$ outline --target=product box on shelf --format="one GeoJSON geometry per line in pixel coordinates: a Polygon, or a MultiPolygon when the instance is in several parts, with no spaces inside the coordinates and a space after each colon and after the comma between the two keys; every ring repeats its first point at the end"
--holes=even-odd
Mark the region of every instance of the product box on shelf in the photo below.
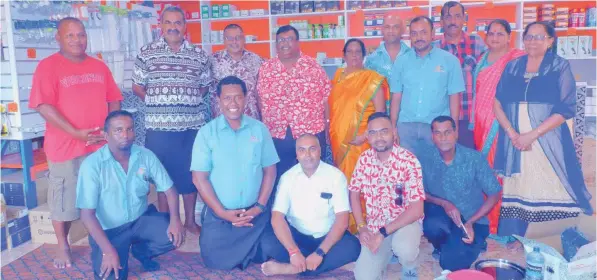
{"type": "Polygon", "coordinates": [[[17,247],[31,239],[30,225],[28,217],[29,212],[26,207],[14,207],[8,206],[6,212],[8,223],[3,228],[3,234],[7,239],[2,241],[6,244],[1,245],[9,249],[17,247]]]}
{"type": "Polygon", "coordinates": [[[364,26],[374,26],[376,21],[374,15],[365,15],[364,22],[364,26]]]}
{"type": "Polygon", "coordinates": [[[568,36],[567,39],[567,47],[566,52],[568,57],[578,57],[578,36],[568,36]]]}
{"type": "Polygon", "coordinates": [[[389,1],[391,2],[393,7],[403,7],[407,6],[407,0],[395,0],[393,1],[389,1]]]}
{"type": "Polygon", "coordinates": [[[363,9],[364,7],[364,1],[362,0],[347,0],[347,9],[350,10],[356,10],[363,9]]]}
{"type": "Polygon", "coordinates": [[[284,12],[284,1],[282,0],[271,0],[270,3],[270,12],[272,15],[283,14],[284,12]]]}
{"type": "MultiPolygon", "coordinates": [[[[31,239],[33,243],[57,244],[57,241],[50,217],[50,212],[48,204],[44,204],[34,209],[30,210],[28,223],[29,222],[31,226],[31,239]]],[[[78,241],[87,236],[87,232],[81,220],[76,220],[71,225],[68,236],[68,240],[70,244],[78,241]]]]}
{"type": "Polygon", "coordinates": [[[338,0],[334,1],[325,1],[326,5],[326,11],[339,11],[340,9],[340,1],[336,1],[338,0]]]}
{"type": "Polygon", "coordinates": [[[314,1],[307,1],[301,0],[300,3],[300,8],[299,6],[300,13],[310,13],[314,12],[314,1]]]}
{"type": "Polygon", "coordinates": [[[591,57],[592,55],[592,45],[593,37],[591,36],[579,36],[578,41],[578,49],[579,57],[591,57]]]}
{"type": "Polygon", "coordinates": [[[214,18],[220,18],[220,5],[212,5],[211,8],[212,8],[211,17],[214,18]]]}
{"type": "Polygon", "coordinates": [[[284,4],[284,13],[287,14],[299,13],[300,11],[300,2],[298,1],[285,1],[284,4]]]}
{"type": "Polygon", "coordinates": [[[315,1],[314,2],[314,11],[317,12],[323,12],[327,11],[327,1],[317,0],[315,1]]]}
{"type": "Polygon", "coordinates": [[[388,1],[380,0],[379,3],[379,8],[389,8],[393,7],[392,2],[394,1],[388,1]]]}
{"type": "Polygon", "coordinates": [[[201,18],[206,19],[210,18],[210,9],[209,5],[202,5],[201,8],[201,18]]]}
{"type": "Polygon", "coordinates": [[[3,251],[7,249],[8,247],[8,241],[6,231],[6,227],[2,226],[1,228],[0,226],[0,236],[1,242],[0,251],[3,251]]]}
{"type": "Polygon", "coordinates": [[[565,36],[559,36],[561,37],[557,37],[557,41],[556,45],[557,49],[557,54],[562,57],[567,57],[567,37],[565,36]]]}
{"type": "Polygon", "coordinates": [[[222,4],[220,8],[221,10],[221,12],[220,17],[224,18],[228,18],[232,16],[232,12],[235,11],[236,11],[236,6],[228,4],[222,4]]]}
{"type": "Polygon", "coordinates": [[[365,0],[365,5],[364,3],[365,9],[372,9],[379,8],[379,2],[376,0],[365,0]]]}

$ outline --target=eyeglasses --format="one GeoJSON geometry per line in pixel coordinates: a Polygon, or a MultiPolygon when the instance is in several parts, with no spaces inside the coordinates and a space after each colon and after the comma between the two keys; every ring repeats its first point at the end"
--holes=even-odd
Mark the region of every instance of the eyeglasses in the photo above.
{"type": "Polygon", "coordinates": [[[403,204],[403,183],[399,183],[395,185],[395,190],[397,197],[394,201],[397,206],[402,206],[403,204]]]}
{"type": "Polygon", "coordinates": [[[288,43],[292,42],[296,40],[294,37],[288,37],[284,38],[279,38],[275,41],[279,44],[284,43],[284,42],[288,43]]]}
{"type": "Polygon", "coordinates": [[[546,39],[551,38],[550,36],[546,35],[534,35],[528,34],[523,37],[524,42],[525,41],[544,41],[546,39]]]}
{"type": "Polygon", "coordinates": [[[227,41],[241,41],[244,37],[241,35],[237,35],[235,36],[224,36],[224,39],[227,41]]]}

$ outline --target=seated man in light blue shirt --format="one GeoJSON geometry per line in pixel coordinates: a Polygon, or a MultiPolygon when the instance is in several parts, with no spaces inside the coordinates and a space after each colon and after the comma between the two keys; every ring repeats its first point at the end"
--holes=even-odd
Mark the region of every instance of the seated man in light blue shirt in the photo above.
{"type": "Polygon", "coordinates": [[[179,247],[183,240],[183,229],[178,212],[178,195],[169,176],[163,166],[151,151],[133,144],[135,138],[133,116],[127,111],[114,111],[109,114],[104,125],[107,144],[86,158],[80,167],[77,185],[76,207],[81,209],[81,219],[89,233],[89,242],[92,249],[91,258],[95,279],[128,279],[128,260],[131,249],[134,257],[140,261],[146,271],[159,270],[159,264],[150,259],[179,247]],[[148,206],[147,199],[150,189],[150,182],[154,184],[158,192],[164,192],[168,200],[170,214],[158,212],[154,205],[148,206]]]}
{"type": "Polygon", "coordinates": [[[399,57],[410,51],[410,48],[401,40],[405,27],[403,21],[396,12],[390,12],[384,15],[382,28],[381,31],[384,39],[378,48],[366,57],[365,64],[365,68],[373,70],[387,78],[388,82],[392,79],[391,74],[393,66],[396,64],[399,57]]]}
{"type": "Polygon", "coordinates": [[[434,33],[433,24],[429,17],[419,16],[413,19],[410,24],[410,36],[414,50],[407,53],[394,65],[390,87],[392,92],[390,110],[391,121],[397,128],[401,146],[407,149],[416,155],[420,149],[429,149],[433,146],[429,126],[434,118],[441,115],[449,115],[458,120],[460,105],[460,94],[465,90],[461,66],[458,59],[450,53],[431,45],[434,33]]]}
{"type": "Polygon", "coordinates": [[[343,266],[356,260],[360,253],[361,248],[359,240],[347,231],[350,208],[348,193],[347,181],[343,173],[337,168],[325,163],[320,160],[321,149],[318,138],[311,134],[305,134],[296,139],[296,152],[299,163],[283,174],[279,183],[272,212],[272,225],[279,241],[272,245],[277,250],[271,250],[273,259],[262,265],[262,272],[268,276],[290,274],[300,274],[304,276],[314,276],[343,266]]]}
{"type": "Polygon", "coordinates": [[[222,114],[201,128],[198,133],[193,148],[191,170],[193,174],[193,181],[206,205],[202,214],[203,227],[199,240],[203,261],[208,268],[228,270],[236,268],[244,269],[252,262],[264,262],[267,258],[267,240],[276,238],[271,227],[270,220],[271,213],[267,208],[276,175],[276,164],[279,160],[270,133],[263,123],[243,114],[246,101],[247,88],[244,82],[235,76],[228,76],[220,81],[217,86],[217,94],[222,114]]]}

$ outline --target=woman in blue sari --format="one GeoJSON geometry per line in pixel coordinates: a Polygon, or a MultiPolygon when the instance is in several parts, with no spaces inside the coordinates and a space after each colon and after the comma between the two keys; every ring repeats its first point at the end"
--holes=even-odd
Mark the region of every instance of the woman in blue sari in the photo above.
{"type": "Polygon", "coordinates": [[[527,54],[508,63],[497,87],[494,111],[501,128],[499,134],[494,167],[503,180],[503,198],[497,235],[506,236],[513,234],[530,237],[540,237],[558,233],[562,224],[566,224],[565,220],[573,220],[583,212],[589,215],[593,213],[580,165],[575,154],[569,121],[573,118],[576,112],[576,84],[568,61],[554,53],[552,48],[555,40],[555,29],[547,23],[535,22],[526,27],[523,34],[524,43],[527,54]]]}

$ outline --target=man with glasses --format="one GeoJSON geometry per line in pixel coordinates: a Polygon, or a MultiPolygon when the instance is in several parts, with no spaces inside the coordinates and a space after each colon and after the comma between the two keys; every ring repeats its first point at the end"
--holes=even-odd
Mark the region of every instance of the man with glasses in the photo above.
{"type": "Polygon", "coordinates": [[[439,116],[432,121],[431,128],[433,141],[436,148],[425,151],[418,156],[423,172],[423,182],[427,197],[424,207],[425,218],[423,224],[424,235],[435,248],[434,257],[439,257],[440,265],[443,269],[454,271],[469,268],[477,258],[481,251],[486,248],[486,238],[489,234],[489,222],[487,215],[500,198],[501,188],[486,159],[478,151],[457,144],[458,134],[454,119],[447,116],[439,116]]]}
{"type": "MultiPolygon", "coordinates": [[[[245,48],[245,35],[241,26],[237,24],[229,24],[224,29],[224,41],[225,49],[214,53],[211,58],[211,62],[212,70],[216,84],[222,79],[228,76],[235,76],[243,80],[247,87],[248,91],[246,99],[245,115],[255,119],[260,120],[260,112],[257,92],[256,91],[257,78],[259,69],[264,61],[259,55],[249,51],[245,48]]],[[[212,101],[212,114],[214,118],[221,114],[216,95],[215,90],[213,90],[211,95],[212,101]]]]}
{"type": "Polygon", "coordinates": [[[378,48],[366,57],[365,64],[366,68],[373,70],[386,77],[389,83],[392,77],[391,73],[392,67],[395,64],[399,57],[409,51],[411,49],[401,40],[404,30],[404,23],[397,13],[388,13],[384,15],[382,30],[383,40],[378,48]]]}
{"type": "Polygon", "coordinates": [[[300,52],[299,33],[294,27],[287,25],[279,28],[276,34],[276,44],[277,56],[264,63],[260,69],[257,89],[262,105],[262,120],[271,132],[280,161],[277,166],[277,178],[297,163],[295,147],[295,139],[302,134],[309,133],[316,135],[320,142],[322,151],[326,149],[327,139],[329,128],[329,115],[328,98],[331,89],[331,85],[328,76],[316,60],[300,52]]]}
{"type": "MultiPolygon", "coordinates": [[[[194,234],[199,234],[201,228],[195,223],[195,206],[197,202],[197,191],[192,182],[190,169],[192,145],[198,130],[210,120],[210,100],[207,93],[212,80],[211,68],[208,55],[200,48],[195,46],[185,39],[186,24],[184,11],[175,6],[170,6],[163,11],[161,17],[161,26],[163,34],[159,39],[141,48],[134,67],[133,82],[133,92],[140,98],[145,101],[146,107],[145,117],[146,137],[145,146],[159,158],[171,177],[178,192],[183,197],[186,230],[194,234]]],[[[164,194],[158,193],[158,209],[165,212],[168,208],[168,203],[164,194]]]]}
{"type": "Polygon", "coordinates": [[[393,252],[398,257],[402,267],[402,279],[419,279],[417,270],[419,249],[422,232],[421,224],[423,216],[423,207],[425,196],[422,179],[422,171],[418,160],[411,152],[395,144],[396,132],[389,118],[385,113],[378,112],[371,115],[368,120],[367,139],[372,148],[368,149],[360,156],[349,185],[351,208],[357,224],[358,237],[362,245],[360,254],[354,270],[356,280],[375,279],[382,279],[393,252]],[[363,218],[360,198],[362,194],[366,202],[366,222],[363,218]]]}
{"type": "Polygon", "coordinates": [[[458,58],[463,72],[463,76],[465,84],[465,90],[461,97],[461,104],[458,127],[459,133],[459,143],[470,148],[474,148],[474,142],[472,129],[469,125],[472,118],[472,105],[474,101],[473,76],[476,64],[481,54],[485,52],[487,48],[483,40],[477,34],[467,34],[462,30],[467,18],[464,7],[461,3],[454,1],[448,1],[443,6],[441,10],[441,23],[443,31],[443,38],[434,42],[434,46],[436,46],[451,53],[458,58]]]}
{"type": "Polygon", "coordinates": [[[410,27],[410,34],[414,51],[407,52],[393,67],[390,85],[392,94],[390,108],[390,115],[392,119],[392,124],[396,126],[400,137],[400,145],[417,155],[419,151],[432,148],[431,135],[428,127],[432,120],[439,115],[450,115],[454,118],[458,118],[460,107],[460,93],[464,91],[464,85],[461,68],[457,58],[451,54],[432,45],[432,39],[434,34],[433,23],[428,17],[420,16],[411,20],[410,27]]]}

